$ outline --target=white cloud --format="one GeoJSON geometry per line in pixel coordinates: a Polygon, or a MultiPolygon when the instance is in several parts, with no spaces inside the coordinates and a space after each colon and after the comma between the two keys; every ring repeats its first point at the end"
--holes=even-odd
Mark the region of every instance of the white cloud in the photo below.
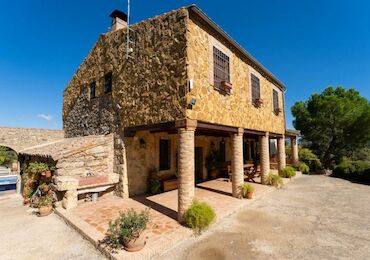
{"type": "Polygon", "coordinates": [[[37,117],[41,118],[49,122],[51,122],[53,120],[53,116],[48,114],[38,114],[37,117]]]}

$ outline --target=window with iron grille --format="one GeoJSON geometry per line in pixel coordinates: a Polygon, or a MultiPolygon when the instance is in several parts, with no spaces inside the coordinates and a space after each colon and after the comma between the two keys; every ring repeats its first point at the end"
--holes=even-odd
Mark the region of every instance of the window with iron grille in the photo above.
{"type": "Polygon", "coordinates": [[[275,90],[273,90],[273,110],[276,114],[278,111],[279,107],[278,92],[275,90]]]}
{"type": "Polygon", "coordinates": [[[96,97],[96,84],[95,82],[91,82],[90,85],[90,99],[92,99],[96,97]]]}
{"type": "Polygon", "coordinates": [[[107,73],[104,77],[105,82],[104,83],[104,92],[107,93],[108,93],[112,91],[112,73],[110,72],[111,73],[107,73]]]}
{"type": "Polygon", "coordinates": [[[215,47],[213,47],[213,51],[214,79],[214,87],[217,89],[222,89],[222,88],[221,81],[230,82],[230,70],[229,57],[224,53],[215,47]]]}
{"type": "Polygon", "coordinates": [[[159,155],[159,170],[169,170],[171,167],[171,144],[170,140],[165,139],[161,139],[160,141],[159,150],[160,148],[159,155]]]}
{"type": "Polygon", "coordinates": [[[260,81],[258,77],[253,74],[251,74],[251,79],[252,95],[252,102],[255,102],[256,99],[260,99],[260,81]]]}

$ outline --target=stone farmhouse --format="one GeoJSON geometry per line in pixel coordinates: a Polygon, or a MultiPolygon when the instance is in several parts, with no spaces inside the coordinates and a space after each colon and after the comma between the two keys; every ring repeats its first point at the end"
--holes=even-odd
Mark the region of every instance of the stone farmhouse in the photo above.
{"type": "Polygon", "coordinates": [[[292,162],[298,162],[297,131],[286,130],[284,96],[285,86],[194,4],[133,24],[127,29],[126,14],[116,10],[112,14],[112,26],[110,31],[101,35],[82,63],[64,91],[63,116],[64,139],[23,149],[20,154],[30,161],[34,156],[49,158],[57,163],[56,187],[60,192],[64,208],[76,207],[78,197],[87,192],[113,192],[124,198],[148,192],[147,179],[154,176],[161,181],[163,190],[178,188],[178,213],[179,221],[193,199],[195,184],[211,178],[230,175],[233,197],[241,197],[239,187],[244,181],[244,167],[248,164],[259,164],[261,183],[265,183],[271,166],[279,170],[286,166],[285,139],[289,136],[292,146],[292,162]],[[217,171],[213,173],[210,156],[217,154],[217,171]]]}

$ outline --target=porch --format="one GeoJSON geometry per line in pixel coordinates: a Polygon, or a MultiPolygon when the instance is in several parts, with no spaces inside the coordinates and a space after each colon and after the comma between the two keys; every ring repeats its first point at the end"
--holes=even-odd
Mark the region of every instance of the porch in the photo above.
{"type": "Polygon", "coordinates": [[[150,125],[131,127],[125,129],[125,140],[127,160],[128,184],[130,198],[148,191],[147,180],[152,178],[156,179],[166,179],[161,184],[162,191],[178,188],[179,192],[175,194],[178,199],[176,213],[180,223],[183,214],[190,205],[192,200],[195,196],[195,185],[207,181],[221,177],[227,178],[230,182],[228,194],[241,199],[240,187],[245,179],[246,172],[253,170],[256,174],[249,179],[264,184],[271,168],[282,169],[286,166],[285,143],[285,138],[284,134],[271,133],[214,124],[191,120],[181,120],[172,122],[150,125]],[[271,140],[275,140],[275,156],[271,152],[271,140]],[[210,161],[212,153],[216,159],[210,161]],[[213,168],[217,170],[217,174],[212,173],[213,168]],[[212,162],[218,165],[215,168],[212,162]]]}

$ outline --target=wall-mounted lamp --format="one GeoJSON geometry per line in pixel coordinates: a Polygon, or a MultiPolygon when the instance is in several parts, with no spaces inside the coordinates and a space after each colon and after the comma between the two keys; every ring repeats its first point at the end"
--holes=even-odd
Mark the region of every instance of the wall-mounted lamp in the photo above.
{"type": "Polygon", "coordinates": [[[140,147],[141,148],[145,149],[146,147],[146,143],[144,139],[142,137],[139,141],[140,147]]]}

